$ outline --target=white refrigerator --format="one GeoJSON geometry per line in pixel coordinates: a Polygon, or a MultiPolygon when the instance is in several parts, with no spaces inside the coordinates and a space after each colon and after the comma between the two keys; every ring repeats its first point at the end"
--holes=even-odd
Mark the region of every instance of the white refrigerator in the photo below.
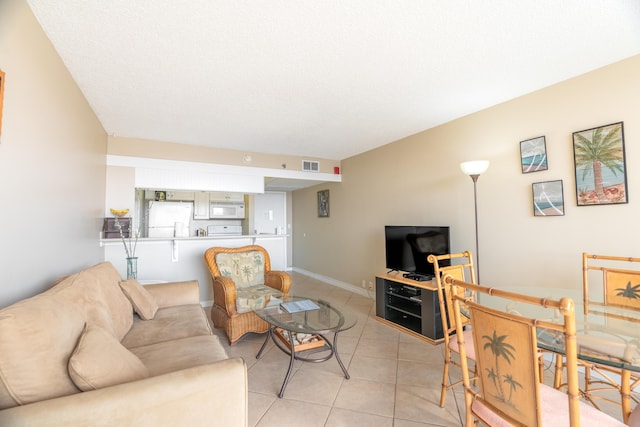
{"type": "Polygon", "coordinates": [[[193,203],[189,202],[170,202],[150,201],[148,207],[148,237],[188,237],[190,221],[192,217],[193,203]]]}

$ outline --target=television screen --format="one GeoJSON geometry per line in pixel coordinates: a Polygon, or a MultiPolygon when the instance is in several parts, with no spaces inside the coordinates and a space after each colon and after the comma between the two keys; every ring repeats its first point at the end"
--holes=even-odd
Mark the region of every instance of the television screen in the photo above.
{"type": "MultiPolygon", "coordinates": [[[[450,253],[450,234],[448,226],[385,226],[386,269],[412,273],[429,278],[434,274],[433,264],[427,261],[427,257],[431,254],[440,255],[450,253]]],[[[445,260],[441,265],[449,265],[445,260]]]]}

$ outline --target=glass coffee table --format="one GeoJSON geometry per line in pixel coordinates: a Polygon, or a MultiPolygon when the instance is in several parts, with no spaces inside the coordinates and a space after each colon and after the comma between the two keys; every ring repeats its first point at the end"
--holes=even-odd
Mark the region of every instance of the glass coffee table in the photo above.
{"type": "Polygon", "coordinates": [[[348,372],[340,358],[337,350],[338,338],[339,333],[353,327],[357,322],[356,317],[348,313],[343,313],[326,301],[296,296],[283,298],[282,303],[308,300],[314,303],[319,308],[310,310],[289,313],[279,305],[256,310],[256,314],[270,325],[267,336],[256,356],[257,360],[261,357],[268,341],[272,340],[279,349],[290,356],[290,360],[287,372],[278,396],[282,398],[293,369],[294,360],[316,363],[327,361],[334,356],[342,370],[346,379],[350,378],[348,372]]]}

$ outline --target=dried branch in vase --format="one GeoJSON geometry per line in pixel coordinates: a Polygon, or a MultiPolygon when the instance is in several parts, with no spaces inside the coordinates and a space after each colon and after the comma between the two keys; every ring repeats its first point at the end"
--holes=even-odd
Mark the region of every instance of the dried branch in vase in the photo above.
{"type": "Polygon", "coordinates": [[[125,234],[123,230],[123,226],[120,222],[120,218],[124,217],[129,211],[129,209],[118,210],[116,209],[110,208],[111,213],[114,214],[115,220],[115,225],[118,230],[125,249],[126,254],[127,258],[131,258],[135,256],[135,252],[140,232],[138,229],[134,230],[132,224],[131,219],[129,222],[128,237],[125,237],[125,234]]]}

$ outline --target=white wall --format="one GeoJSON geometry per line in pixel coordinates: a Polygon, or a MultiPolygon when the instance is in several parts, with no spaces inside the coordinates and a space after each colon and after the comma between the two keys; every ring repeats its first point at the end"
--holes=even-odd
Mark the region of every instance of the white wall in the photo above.
{"type": "Polygon", "coordinates": [[[575,288],[581,286],[581,251],[640,257],[640,186],[640,55],[609,66],[348,159],[342,162],[343,183],[313,187],[293,192],[293,266],[357,286],[363,279],[372,280],[374,275],[385,271],[383,226],[388,225],[450,225],[452,234],[452,252],[474,249],[473,185],[471,179],[460,171],[459,162],[486,158],[492,162],[489,169],[478,181],[478,204],[481,278],[486,285],[501,286],[512,285],[575,288]],[[576,207],[572,132],[624,121],[629,204],[576,207]],[[533,217],[531,183],[563,179],[566,216],[558,217],[533,217]],[[549,167],[547,171],[521,174],[519,142],[540,135],[546,136],[549,167]],[[330,190],[331,218],[317,218],[316,192],[326,188],[330,190]]]}
{"type": "Polygon", "coordinates": [[[23,0],[0,1],[0,67],[6,74],[0,152],[0,307],[48,288],[53,280],[101,261],[104,252],[99,246],[100,223],[105,201],[105,176],[106,134],[62,62],[23,0]]]}

